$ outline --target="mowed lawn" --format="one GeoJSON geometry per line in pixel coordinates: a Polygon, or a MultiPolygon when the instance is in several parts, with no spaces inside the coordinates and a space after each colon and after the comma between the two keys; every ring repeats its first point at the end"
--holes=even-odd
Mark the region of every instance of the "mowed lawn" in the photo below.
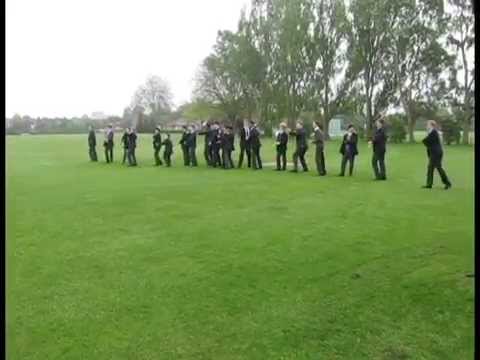
{"type": "MultiPolygon", "coordinates": [[[[362,142],[354,177],[337,178],[340,163],[339,142],[328,142],[326,153],[328,177],[320,178],[314,173],[276,173],[271,166],[261,171],[208,169],[203,164],[203,136],[198,139],[199,168],[183,168],[178,145],[173,168],[153,167],[151,135],[141,136],[138,151],[139,168],[130,168],[120,165],[120,134],[116,135],[115,164],[105,165],[101,145],[98,149],[100,163],[88,162],[87,136],[7,136],[7,359],[249,359],[473,359],[474,279],[468,276],[474,272],[474,194],[473,147],[447,146],[444,164],[454,187],[445,192],[436,173],[434,190],[420,189],[425,180],[426,157],[423,145],[389,145],[387,157],[388,182],[372,182],[371,150],[362,142]]],[[[263,140],[263,161],[273,163],[275,152],[271,141],[263,140]]],[[[307,154],[309,164],[314,171],[314,150],[312,146],[307,154]]],[[[289,162],[294,147],[289,145],[289,162]]]]}

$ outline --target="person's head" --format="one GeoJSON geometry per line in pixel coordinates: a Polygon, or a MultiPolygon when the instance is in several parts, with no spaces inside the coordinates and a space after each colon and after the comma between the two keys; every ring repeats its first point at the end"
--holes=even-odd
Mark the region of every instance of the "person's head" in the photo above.
{"type": "Polygon", "coordinates": [[[158,134],[160,130],[159,129],[157,126],[154,131],[156,135],[157,134],[158,134]]]}
{"type": "Polygon", "coordinates": [[[355,128],[353,124],[349,124],[347,127],[347,132],[352,133],[356,132],[355,131],[355,128]]]}
{"type": "Polygon", "coordinates": [[[112,123],[111,125],[110,123],[108,126],[109,129],[112,129],[113,127],[112,123]]]}
{"type": "Polygon", "coordinates": [[[249,126],[251,127],[255,127],[256,125],[254,121],[252,120],[249,121],[249,126]]]}
{"type": "Polygon", "coordinates": [[[131,132],[130,131],[130,128],[128,127],[126,128],[125,128],[124,132],[127,133],[131,132]]]}
{"type": "Polygon", "coordinates": [[[383,127],[384,127],[385,122],[383,118],[379,118],[381,119],[376,120],[375,124],[376,124],[377,129],[379,129],[383,127]]]}
{"type": "Polygon", "coordinates": [[[437,129],[435,128],[437,128],[437,124],[435,120],[428,120],[427,123],[427,130],[437,129]]]}
{"type": "Polygon", "coordinates": [[[281,122],[280,125],[280,129],[281,131],[285,131],[287,128],[287,124],[285,122],[281,122]]]}
{"type": "Polygon", "coordinates": [[[89,131],[93,130],[93,126],[91,125],[88,126],[89,131]]]}
{"type": "Polygon", "coordinates": [[[316,127],[317,127],[321,130],[323,130],[323,126],[322,125],[319,121],[314,121],[313,126],[316,127]]]}
{"type": "Polygon", "coordinates": [[[167,139],[170,139],[170,135],[168,132],[166,135],[167,139]]]}
{"type": "Polygon", "coordinates": [[[299,129],[303,128],[303,121],[299,120],[297,120],[296,124],[296,128],[299,129]]]}

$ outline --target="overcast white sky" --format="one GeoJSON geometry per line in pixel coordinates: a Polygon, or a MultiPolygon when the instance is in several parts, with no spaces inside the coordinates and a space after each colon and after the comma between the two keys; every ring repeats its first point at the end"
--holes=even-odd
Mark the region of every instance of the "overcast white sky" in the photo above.
{"type": "Polygon", "coordinates": [[[169,82],[177,105],[189,100],[193,83],[192,79],[199,64],[211,51],[218,29],[236,29],[241,9],[250,0],[26,0],[6,0],[6,115],[11,116],[15,113],[33,116],[79,116],[97,111],[120,115],[129,103],[136,88],[151,74],[159,75],[169,82]]]}

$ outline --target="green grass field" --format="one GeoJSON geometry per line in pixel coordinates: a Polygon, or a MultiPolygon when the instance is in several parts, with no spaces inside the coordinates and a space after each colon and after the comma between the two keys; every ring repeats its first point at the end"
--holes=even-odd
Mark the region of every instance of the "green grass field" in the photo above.
{"type": "MultiPolygon", "coordinates": [[[[474,278],[465,276],[474,272],[474,194],[473,147],[447,147],[444,164],[454,186],[450,191],[444,191],[435,173],[435,189],[423,191],[427,159],[422,145],[390,145],[387,156],[388,182],[373,182],[370,165],[371,151],[362,143],[354,177],[337,178],[340,162],[337,142],[328,143],[326,153],[328,177],[317,177],[315,173],[278,173],[267,168],[262,171],[206,169],[202,160],[203,137],[199,141],[200,168],[183,168],[178,147],[173,168],[154,167],[150,134],[141,137],[138,152],[139,168],[126,168],[119,163],[120,147],[115,147],[116,164],[106,165],[99,150],[100,163],[89,163],[86,136],[8,136],[7,140],[7,359],[355,359],[473,359],[474,339],[474,278]]],[[[262,151],[264,162],[274,162],[272,143],[264,140],[262,151]]],[[[313,171],[313,147],[307,157],[313,171]]]]}

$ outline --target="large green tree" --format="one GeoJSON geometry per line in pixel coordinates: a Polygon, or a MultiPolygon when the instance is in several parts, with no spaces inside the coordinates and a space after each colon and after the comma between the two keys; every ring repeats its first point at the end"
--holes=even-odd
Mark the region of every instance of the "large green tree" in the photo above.
{"type": "Polygon", "coordinates": [[[415,142],[414,133],[416,120],[415,111],[416,105],[420,102],[438,101],[446,94],[446,83],[442,75],[452,60],[440,41],[446,27],[446,19],[442,0],[400,0],[396,2],[398,19],[393,27],[389,28],[389,35],[391,40],[390,47],[393,57],[393,70],[397,81],[398,99],[406,115],[408,131],[408,141],[415,142]]]}
{"type": "Polygon", "coordinates": [[[459,115],[463,130],[462,143],[468,145],[469,133],[472,128],[474,117],[474,107],[475,95],[474,97],[475,77],[474,58],[473,53],[475,40],[474,27],[473,0],[447,0],[451,10],[450,19],[448,29],[449,33],[447,39],[449,45],[456,56],[456,63],[452,70],[452,84],[453,100],[452,105],[456,108],[455,111],[459,115]],[[457,80],[457,74],[458,70],[462,76],[460,81],[457,80]]]}

